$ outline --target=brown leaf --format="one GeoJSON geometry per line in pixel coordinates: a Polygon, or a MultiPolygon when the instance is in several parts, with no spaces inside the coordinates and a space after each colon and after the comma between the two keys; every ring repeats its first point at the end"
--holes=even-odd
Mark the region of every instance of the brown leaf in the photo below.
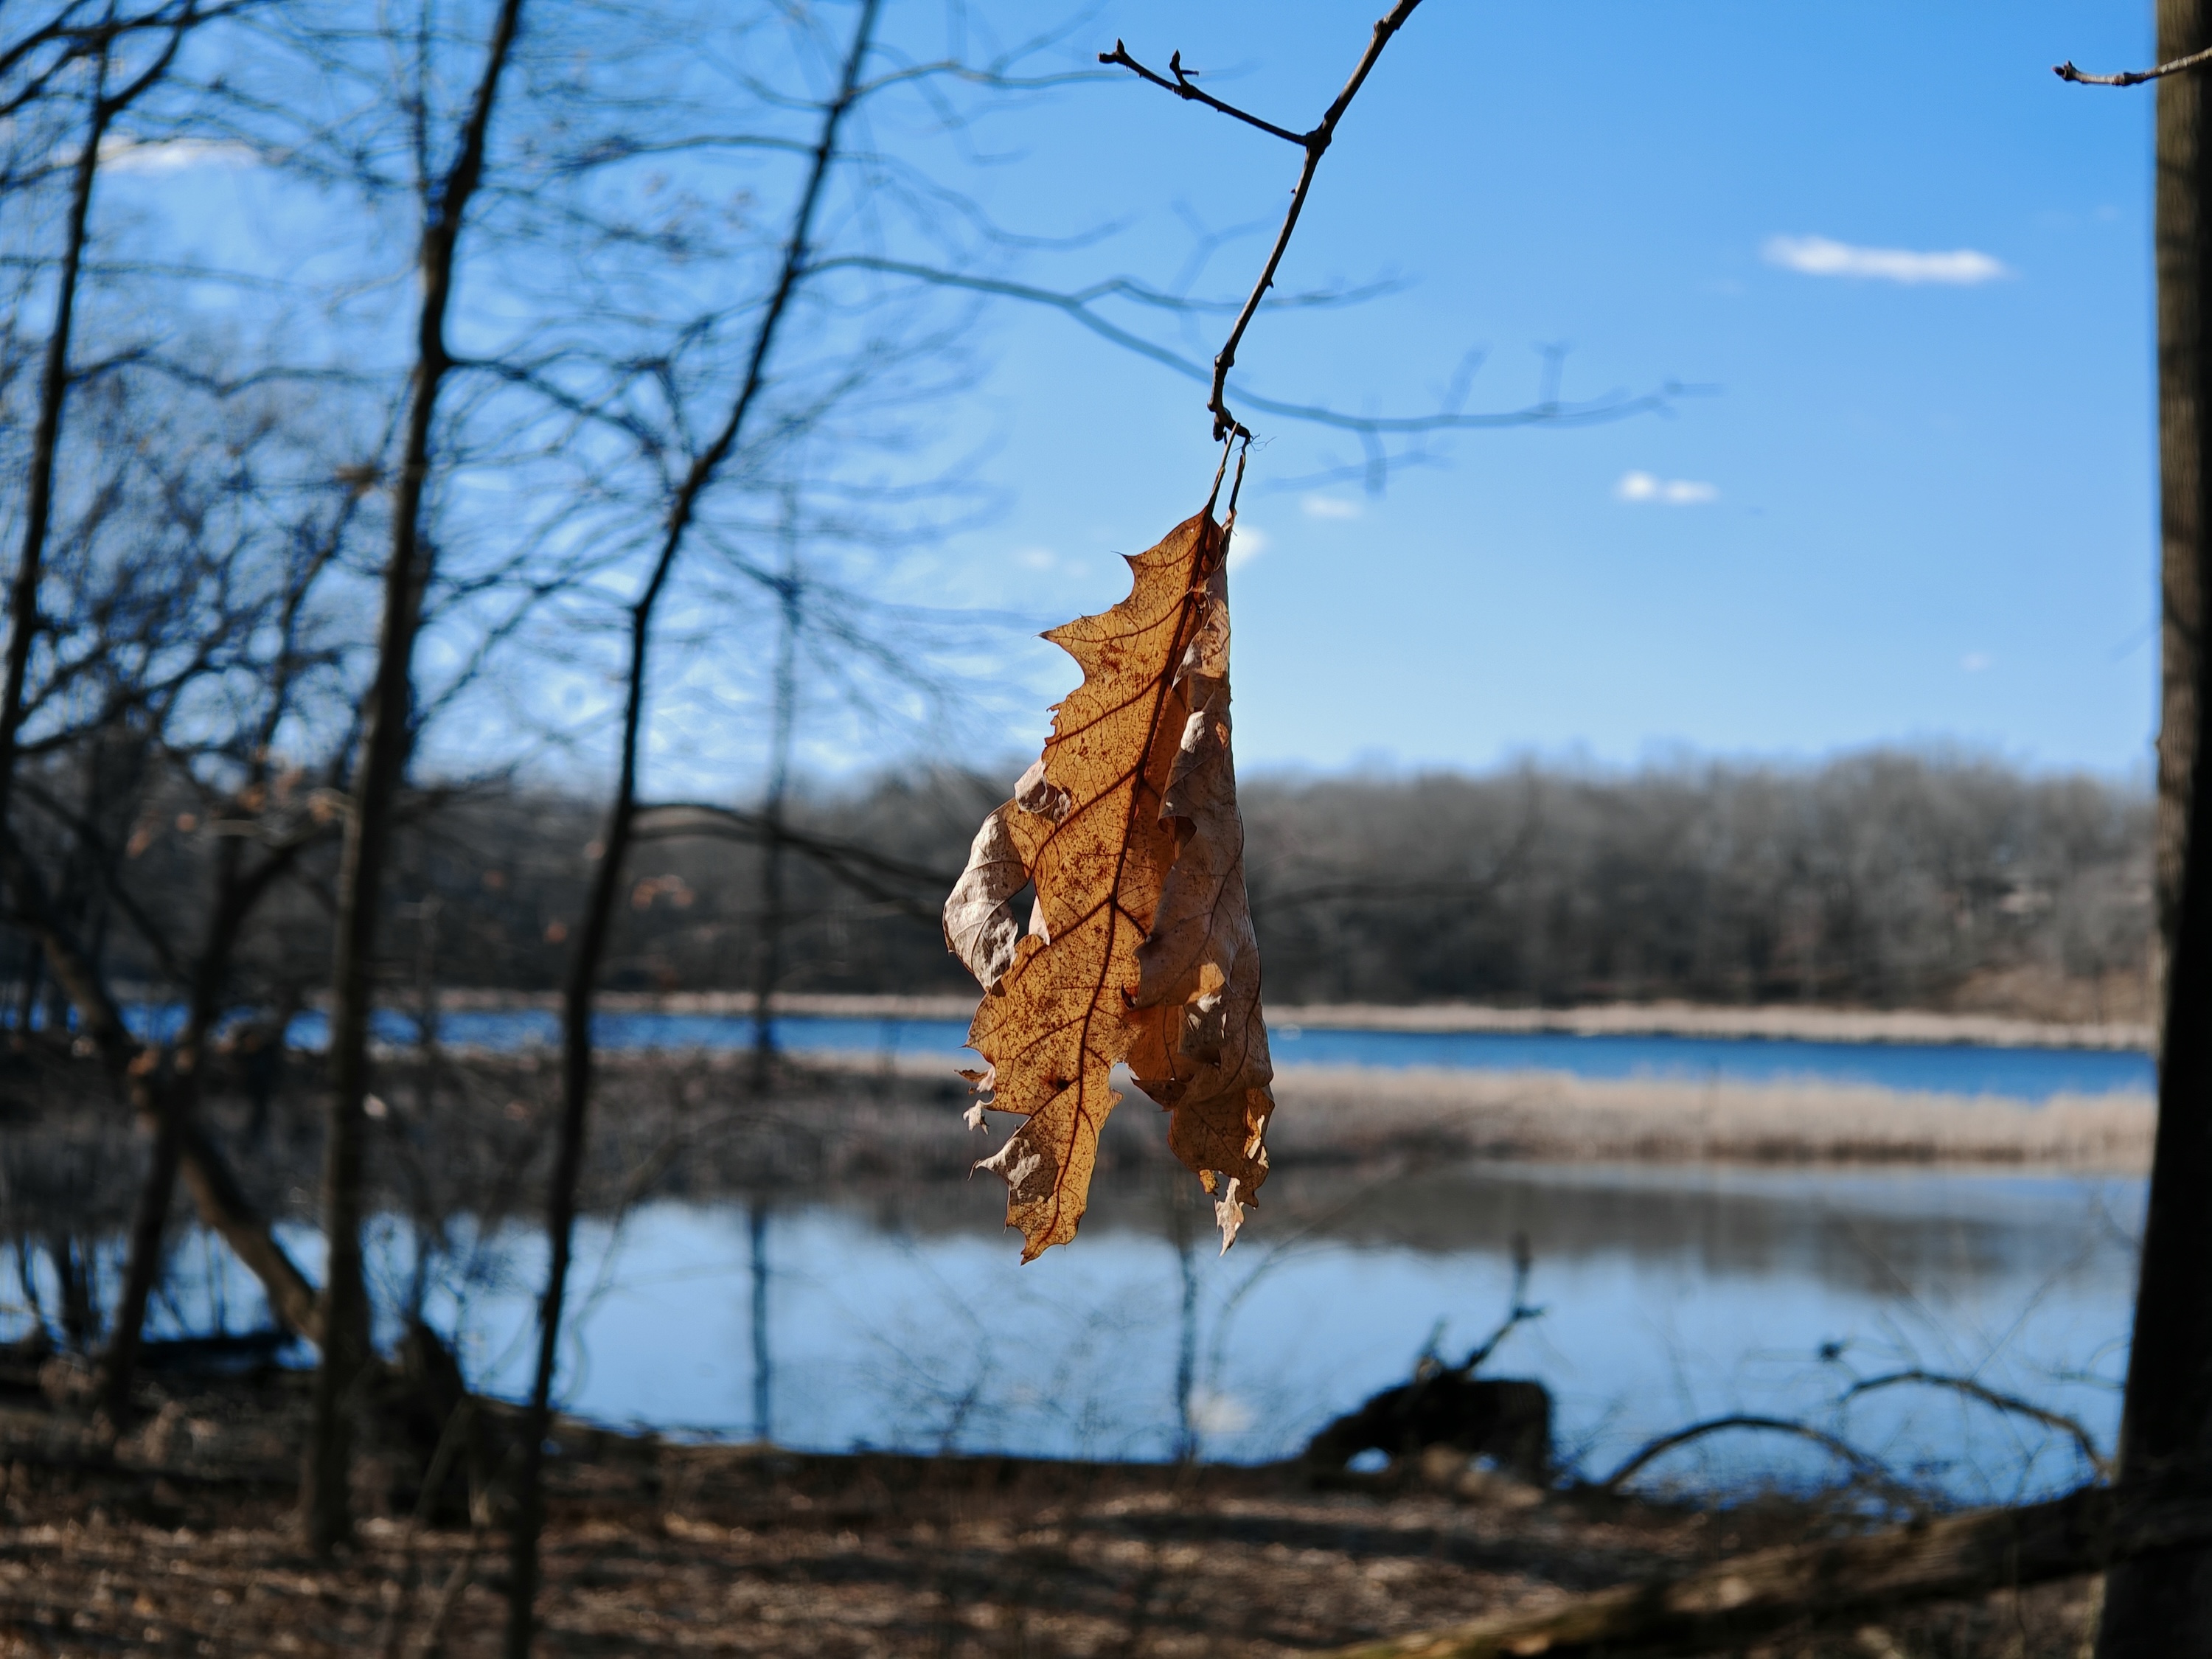
{"type": "Polygon", "coordinates": [[[1084,668],[1085,682],[1060,704],[1042,756],[981,830],[945,913],[947,943],[986,987],[969,1042],[991,1062],[992,1108],[1028,1120],[995,1155],[981,1163],[1009,1182],[1008,1221],[1024,1233],[1024,1261],[1072,1237],[1085,1208],[1100,1127],[1119,1097],[1108,1085],[1112,1066],[1126,1060],[1138,1085],[1172,1114],[1170,1146],[1213,1193],[1227,1247],[1267,1171],[1263,1135],[1273,1106],[1270,1065],[1259,1006],[1260,963],[1245,892],[1230,736],[1224,529],[1206,511],[1179,526],[1158,546],[1132,559],[1133,591],[1119,605],[1048,632],[1084,668]],[[1030,882],[1037,901],[1026,933],[1016,924],[1012,900],[1030,882]]]}
{"type": "Polygon", "coordinates": [[[974,839],[967,865],[945,905],[943,926],[947,946],[987,988],[995,983],[1011,965],[1020,930],[1013,917],[1010,899],[1029,882],[1028,872],[1014,844],[1008,822],[1017,805],[1010,801],[988,816],[974,839]]]}

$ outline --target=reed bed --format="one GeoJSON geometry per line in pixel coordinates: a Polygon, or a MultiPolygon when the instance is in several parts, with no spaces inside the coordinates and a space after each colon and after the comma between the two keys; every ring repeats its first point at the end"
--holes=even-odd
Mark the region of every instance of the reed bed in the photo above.
{"type": "Polygon", "coordinates": [[[1297,1066],[1282,1068],[1274,1082],[1279,1109],[1268,1138],[1279,1160],[1318,1157],[1365,1158],[1421,1148],[1472,1156],[1561,1161],[1627,1159],[2006,1164],[2137,1173],[2148,1170],[2156,1107],[2148,1094],[2059,1095],[2042,1103],[1847,1085],[1740,1084],[1659,1079],[1590,1080],[1549,1073],[1495,1073],[1435,1068],[1380,1069],[1297,1066]]]}

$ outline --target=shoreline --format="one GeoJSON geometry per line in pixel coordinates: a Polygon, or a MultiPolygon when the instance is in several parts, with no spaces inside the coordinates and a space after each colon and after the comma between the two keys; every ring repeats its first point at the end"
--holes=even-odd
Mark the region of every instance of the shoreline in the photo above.
{"type": "MultiPolygon", "coordinates": [[[[2140,1176],[2149,1170],[2157,1103],[2147,1092],[2063,1093],[2042,1101],[1804,1082],[1766,1084],[1660,1079],[1599,1079],[1548,1071],[1290,1065],[1277,1070],[1268,1144],[1278,1164],[1482,1161],[1516,1164],[1877,1167],[2036,1170],[2140,1176]]],[[[793,1058],[788,1097],[805,1100],[817,1089],[857,1093],[839,1108],[851,1132],[873,1142],[884,1167],[963,1175],[974,1153],[966,1135],[946,1133],[969,1103],[966,1085],[941,1056],[815,1053],[793,1058]]],[[[703,1079],[735,1076],[751,1064],[749,1050],[607,1050],[598,1062],[611,1084],[677,1072],[703,1079]]],[[[1102,1128],[1102,1157],[1150,1157],[1152,1112],[1119,1067],[1114,1085],[1122,1100],[1102,1128]]],[[[444,1051],[451,1062],[537,1076],[550,1060],[550,1051],[497,1053],[453,1047],[444,1051]]],[[[993,1115],[994,1135],[1010,1121],[993,1115]]]]}
{"type": "MultiPolygon", "coordinates": [[[[2058,1023],[2010,1016],[1791,1005],[1724,1006],[1659,1002],[1604,1004],[1564,1009],[1522,1008],[1462,1003],[1413,1005],[1340,1004],[1273,1006],[1267,1011],[1270,1027],[1406,1033],[1699,1037],[1739,1041],[1789,1041],[1910,1046],[1960,1046],[2152,1052],[2155,1039],[2151,1026],[2139,1022],[2058,1023]]],[[[775,1012],[797,1018],[904,1020],[967,1020],[975,1012],[975,999],[967,995],[784,994],[772,1000],[775,1012]]],[[[753,1013],[754,998],[744,992],[603,993],[601,1012],[743,1018],[753,1013]]],[[[556,1011],[559,994],[456,988],[440,993],[441,1007],[447,1012],[556,1011]]]]}

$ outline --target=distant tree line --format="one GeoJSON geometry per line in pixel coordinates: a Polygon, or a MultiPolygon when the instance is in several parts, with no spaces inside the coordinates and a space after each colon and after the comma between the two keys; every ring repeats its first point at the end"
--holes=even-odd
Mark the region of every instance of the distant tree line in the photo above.
{"type": "Polygon", "coordinates": [[[1487,775],[1262,785],[1247,792],[1250,865],[1272,995],[1279,1001],[1475,1000],[1540,1005],[1668,999],[1729,1003],[1801,1001],[1875,1006],[1986,1007],[2068,1018],[2142,1018],[2153,925],[2148,789],[2088,775],[2038,775],[1984,759],[1875,749],[1806,767],[1690,762],[1622,775],[1573,773],[1533,764],[1487,775]]]}
{"type": "MultiPolygon", "coordinates": [[[[2148,793],[2133,783],[2087,775],[2035,775],[1989,759],[1875,749],[1808,766],[1691,761],[1620,774],[1529,763],[1485,774],[1254,779],[1245,786],[1249,867],[1273,1002],[1456,1000],[1535,1006],[1650,1000],[1992,1009],[2070,1019],[2144,1018],[2152,927],[2148,793]]],[[[776,932],[775,982],[783,990],[863,993],[963,992],[971,985],[945,951],[933,917],[977,820],[1005,792],[1006,780],[959,769],[889,771],[853,787],[796,790],[785,805],[781,880],[763,884],[764,817],[723,808],[650,812],[629,860],[607,983],[628,991],[750,990],[757,981],[764,933],[776,932]]],[[[544,789],[478,785],[410,795],[397,848],[379,972],[387,1000],[409,1007],[428,986],[548,991],[558,987],[568,933],[597,860],[599,812],[591,799],[544,789]]],[[[167,935],[191,936],[194,896],[210,890],[191,870],[222,844],[226,825],[174,783],[112,825],[117,858],[142,864],[148,920],[167,935]]],[[[316,860],[335,857],[326,846],[282,894],[241,955],[241,981],[270,1002],[317,992],[329,970],[316,860]]],[[[161,964],[122,918],[99,927],[119,980],[158,985],[161,964]]],[[[75,785],[89,810],[113,787],[95,750],[75,785]]],[[[15,944],[4,970],[22,998],[33,959],[15,944]]]]}

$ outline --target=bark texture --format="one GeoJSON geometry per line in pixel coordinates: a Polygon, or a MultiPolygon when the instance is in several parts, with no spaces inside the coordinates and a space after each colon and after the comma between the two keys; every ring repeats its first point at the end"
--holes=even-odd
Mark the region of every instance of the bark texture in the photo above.
{"type": "MultiPolygon", "coordinates": [[[[2165,994],[2157,1131],[2122,1434],[2119,1472],[2124,1481],[2160,1480],[2200,1491],[2212,1482],[2212,878],[2205,836],[2207,769],[2198,764],[2207,662],[2203,631],[2208,580],[2206,435],[2212,410],[2212,327],[2207,327],[2212,239],[2206,174],[2212,163],[2212,85],[2203,73],[2182,73],[2158,82],[2155,186],[2161,502],[2162,706],[2158,759],[2156,882],[2165,994]]],[[[2212,1659],[2212,1551],[2181,1549],[2129,1563],[2110,1573],[2098,1648],[2101,1659],[2212,1659]]],[[[2158,0],[2158,60],[2164,63],[2212,41],[2212,4],[2206,0],[2158,0]]]]}

